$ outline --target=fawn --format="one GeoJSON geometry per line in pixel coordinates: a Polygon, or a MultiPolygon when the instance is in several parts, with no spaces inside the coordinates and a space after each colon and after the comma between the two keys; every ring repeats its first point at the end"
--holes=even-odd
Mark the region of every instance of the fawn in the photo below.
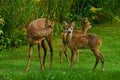
{"type": "Polygon", "coordinates": [[[72,22],[71,26],[70,24],[69,26],[65,20],[64,22],[64,24],[66,28],[67,33],[66,31],[66,44],[71,51],[72,55],[71,56],[71,64],[70,68],[73,69],[74,67],[74,62],[75,58],[78,53],[77,54],[77,50],[82,48],[83,47],[87,47],[92,51],[96,58],[96,60],[95,64],[93,68],[95,70],[96,67],[99,61],[100,58],[102,65],[102,71],[104,71],[104,58],[99,49],[101,44],[102,44],[102,39],[98,36],[95,34],[79,34],[81,35],[77,34],[74,34],[73,30],[76,23],[77,22],[72,22]]]}
{"type": "MultiPolygon", "coordinates": [[[[86,34],[86,33],[88,30],[89,29],[92,27],[87,17],[83,18],[80,19],[82,23],[82,28],[79,30],[73,30],[73,34],[86,34]]],[[[65,30],[61,33],[62,41],[62,47],[60,49],[60,64],[62,61],[62,56],[63,50],[65,55],[66,57],[68,63],[69,61],[67,54],[67,50],[66,41],[66,37],[67,31],[65,30]]],[[[66,22],[63,23],[68,24],[66,22]]],[[[66,24],[66,26],[67,26],[67,25],[66,24]]]]}
{"type": "Polygon", "coordinates": [[[52,67],[52,60],[53,52],[52,41],[52,37],[54,22],[49,21],[47,18],[41,18],[37,19],[31,22],[29,25],[27,29],[27,37],[30,45],[29,46],[29,51],[28,62],[27,66],[26,71],[29,71],[30,67],[28,66],[30,66],[30,62],[33,48],[33,45],[37,44],[38,46],[38,50],[40,61],[41,66],[41,70],[45,70],[44,69],[45,60],[47,52],[47,47],[44,42],[45,38],[46,39],[50,48],[50,55],[51,53],[50,60],[50,67],[52,67]],[[44,57],[42,62],[41,45],[44,50],[44,57]]]}

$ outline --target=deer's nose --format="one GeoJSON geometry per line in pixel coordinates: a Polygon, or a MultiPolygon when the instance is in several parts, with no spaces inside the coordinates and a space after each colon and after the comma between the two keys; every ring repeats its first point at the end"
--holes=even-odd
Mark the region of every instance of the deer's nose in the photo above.
{"type": "Polygon", "coordinates": [[[72,31],[69,27],[68,29],[68,33],[71,33],[72,31]]]}
{"type": "Polygon", "coordinates": [[[71,31],[68,31],[68,33],[71,33],[71,31]]]}

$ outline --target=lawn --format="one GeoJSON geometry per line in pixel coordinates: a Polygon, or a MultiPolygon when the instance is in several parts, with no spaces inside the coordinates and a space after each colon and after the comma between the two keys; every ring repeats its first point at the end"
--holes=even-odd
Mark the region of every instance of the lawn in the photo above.
{"type": "MultiPolygon", "coordinates": [[[[31,67],[29,72],[25,72],[26,64],[27,66],[28,49],[28,45],[25,45],[18,48],[13,49],[9,49],[1,51],[0,52],[0,80],[119,80],[120,78],[119,73],[120,75],[120,23],[117,23],[109,22],[107,23],[100,24],[98,25],[94,25],[89,32],[90,33],[94,33],[98,35],[103,39],[103,43],[100,49],[105,58],[105,70],[103,73],[101,70],[101,63],[99,63],[95,71],[92,71],[95,61],[95,58],[93,54],[90,50],[86,49],[82,50],[81,51],[79,54],[79,61],[76,60],[74,66],[75,64],[75,68],[74,70],[70,70],[70,65],[65,58],[64,54],[63,56],[62,54],[63,59],[61,64],[60,65],[59,58],[59,50],[61,46],[61,37],[59,36],[53,36],[53,42],[54,52],[53,61],[53,65],[52,70],[50,67],[49,69],[50,57],[49,50],[48,52],[46,60],[45,69],[44,71],[41,71],[40,68],[39,60],[37,50],[37,46],[34,46],[34,48],[31,63],[31,67]]],[[[70,51],[68,53],[70,58],[71,53],[70,52],[70,51]]]]}

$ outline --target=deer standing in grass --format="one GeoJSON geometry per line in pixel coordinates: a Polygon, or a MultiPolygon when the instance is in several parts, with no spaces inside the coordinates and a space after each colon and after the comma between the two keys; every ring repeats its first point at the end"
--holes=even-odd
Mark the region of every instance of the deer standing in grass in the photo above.
{"type": "Polygon", "coordinates": [[[74,23],[73,21],[71,25],[68,25],[66,21],[64,21],[64,24],[66,28],[67,31],[66,34],[67,32],[66,37],[66,43],[69,48],[70,49],[72,54],[71,57],[71,64],[70,68],[73,69],[74,67],[74,61],[77,54],[77,50],[82,48],[83,47],[87,47],[92,51],[96,58],[96,61],[94,66],[93,69],[95,69],[99,61],[100,58],[102,65],[102,71],[104,71],[104,58],[99,49],[101,44],[102,44],[102,39],[96,35],[94,34],[79,34],[81,35],[77,34],[74,34],[73,29],[75,25],[75,21],[74,23]]]}
{"type": "MultiPolygon", "coordinates": [[[[87,30],[91,28],[91,25],[87,17],[83,18],[81,18],[82,26],[83,27],[79,30],[75,30],[74,29],[73,34],[86,34],[87,31],[89,31],[87,30]]],[[[60,64],[62,61],[62,54],[64,50],[64,53],[68,62],[69,62],[69,60],[67,54],[67,50],[66,41],[66,37],[67,31],[65,30],[61,33],[62,39],[62,47],[60,49],[60,64]]],[[[66,24],[68,23],[63,22],[66,24]]]]}
{"type": "Polygon", "coordinates": [[[51,53],[50,60],[50,67],[52,67],[52,60],[53,52],[52,41],[52,37],[54,22],[49,21],[47,18],[40,18],[38,19],[37,19],[31,22],[28,27],[27,30],[27,36],[29,43],[29,51],[28,62],[27,66],[26,71],[29,71],[30,67],[30,62],[32,54],[33,46],[33,45],[37,44],[38,46],[39,59],[40,59],[41,70],[44,70],[45,58],[46,58],[47,50],[47,46],[45,44],[44,40],[46,39],[50,48],[50,55],[51,53]],[[42,61],[41,46],[44,50],[44,56],[43,61],[42,61]]]}

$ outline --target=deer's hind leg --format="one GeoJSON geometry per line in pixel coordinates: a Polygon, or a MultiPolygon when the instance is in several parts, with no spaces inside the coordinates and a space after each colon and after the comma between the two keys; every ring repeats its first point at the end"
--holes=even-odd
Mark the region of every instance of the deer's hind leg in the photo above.
{"type": "Polygon", "coordinates": [[[42,40],[42,47],[44,51],[44,55],[43,62],[43,66],[45,66],[45,62],[47,53],[47,47],[45,43],[45,40],[42,40]]]}
{"type": "Polygon", "coordinates": [[[104,71],[104,58],[102,54],[100,53],[99,49],[95,48],[96,49],[92,49],[93,52],[96,58],[96,60],[95,64],[93,68],[95,70],[98,64],[100,58],[102,65],[102,71],[104,71]]]}
{"type": "Polygon", "coordinates": [[[44,69],[44,67],[42,59],[41,48],[41,43],[42,42],[38,43],[38,50],[40,62],[42,72],[44,69]]]}
{"type": "Polygon", "coordinates": [[[52,63],[53,51],[52,40],[52,36],[51,35],[45,39],[47,40],[50,50],[50,66],[52,69],[52,63]]]}

